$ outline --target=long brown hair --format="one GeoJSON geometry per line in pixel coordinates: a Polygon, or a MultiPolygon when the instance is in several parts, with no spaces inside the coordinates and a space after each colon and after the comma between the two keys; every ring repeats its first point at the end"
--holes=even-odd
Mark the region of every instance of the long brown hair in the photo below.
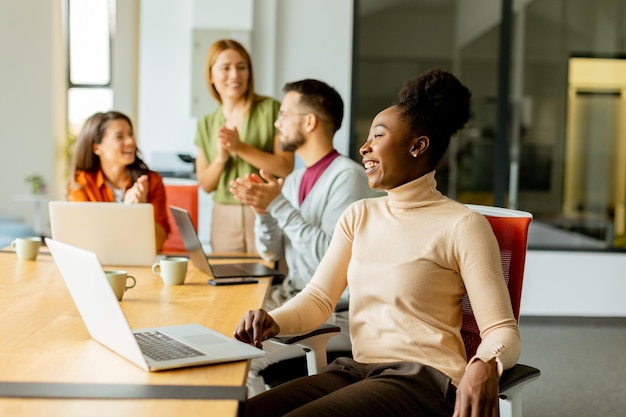
{"type": "MultiPolygon", "coordinates": [[[[94,145],[101,143],[105,132],[110,122],[116,120],[123,120],[127,122],[132,130],[133,126],[130,118],[121,112],[114,111],[110,111],[105,113],[96,113],[89,117],[84,124],[77,138],[73,151],[70,178],[70,186],[76,187],[75,180],[77,171],[97,172],[101,167],[100,157],[93,152],[94,145]]],[[[135,161],[131,164],[127,166],[131,179],[131,185],[142,175],[146,174],[149,170],[146,164],[139,156],[140,152],[137,148],[135,155],[135,161]]]]}
{"type": "Polygon", "coordinates": [[[254,81],[252,61],[249,54],[243,45],[232,39],[222,39],[213,43],[210,47],[207,54],[205,69],[205,76],[208,89],[211,95],[221,104],[222,100],[220,95],[211,81],[212,77],[212,68],[220,54],[224,51],[230,49],[234,50],[240,54],[245,60],[249,70],[249,75],[247,89],[245,97],[246,106],[252,107],[253,104],[259,101],[262,97],[256,94],[254,90],[254,81]]]}

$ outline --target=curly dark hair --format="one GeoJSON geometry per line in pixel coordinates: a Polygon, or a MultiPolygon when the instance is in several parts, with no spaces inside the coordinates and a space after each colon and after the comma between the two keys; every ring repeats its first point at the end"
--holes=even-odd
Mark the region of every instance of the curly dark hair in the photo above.
{"type": "Polygon", "coordinates": [[[430,165],[434,168],[446,151],[449,145],[451,137],[464,127],[469,119],[471,92],[452,74],[443,70],[436,68],[415,76],[405,81],[399,93],[397,106],[401,108],[401,115],[408,120],[411,131],[421,136],[427,136],[430,140],[430,154],[429,159],[430,165]]]}

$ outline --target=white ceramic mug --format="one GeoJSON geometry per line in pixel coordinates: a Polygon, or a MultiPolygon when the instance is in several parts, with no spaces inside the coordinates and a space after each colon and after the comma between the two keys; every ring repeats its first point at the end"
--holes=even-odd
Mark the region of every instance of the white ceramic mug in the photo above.
{"type": "Polygon", "coordinates": [[[152,269],[153,272],[161,276],[165,285],[179,285],[184,284],[186,276],[188,264],[188,259],[184,257],[167,257],[162,259],[158,262],[153,264],[152,269]]]}
{"type": "Polygon", "coordinates": [[[122,301],[123,296],[126,290],[133,288],[136,284],[136,279],[132,276],[128,275],[126,271],[122,270],[108,270],[104,271],[115,294],[118,300],[118,301],[122,301]]]}
{"type": "Polygon", "coordinates": [[[20,260],[24,260],[29,261],[34,260],[37,258],[41,244],[41,237],[21,237],[17,238],[11,242],[11,248],[16,251],[17,255],[20,260]]]}

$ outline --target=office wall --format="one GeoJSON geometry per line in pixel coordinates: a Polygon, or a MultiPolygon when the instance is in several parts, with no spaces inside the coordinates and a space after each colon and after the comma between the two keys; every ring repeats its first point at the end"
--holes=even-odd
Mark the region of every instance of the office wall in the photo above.
{"type": "MultiPolygon", "coordinates": [[[[210,31],[236,38],[243,32],[249,33],[255,80],[255,87],[258,93],[282,99],[282,87],[286,82],[304,78],[318,78],[334,86],[343,97],[346,105],[344,124],[335,137],[335,145],[340,152],[348,153],[351,110],[353,0],[321,0],[314,2],[306,0],[238,0],[226,2],[219,0],[142,0],[140,19],[139,88],[138,137],[142,151],[151,167],[165,170],[166,166],[178,163],[175,153],[196,153],[194,142],[197,118],[192,115],[193,93],[208,94],[204,83],[192,87],[193,57],[194,30],[210,31]],[[200,93],[191,88],[204,89],[200,93]]],[[[210,196],[200,191],[199,235],[204,244],[208,246],[212,205],[210,196]]],[[[205,61],[202,57],[196,57],[196,63],[205,61]]]]}
{"type": "Polygon", "coordinates": [[[116,109],[125,113],[133,120],[137,120],[138,102],[138,93],[137,89],[138,81],[139,43],[139,28],[136,24],[139,20],[140,6],[140,0],[117,0],[116,5],[115,34],[114,34],[112,54],[113,54],[112,85],[115,92],[114,97],[114,104],[116,109]]]}
{"type": "Polygon", "coordinates": [[[60,23],[57,7],[50,0],[27,0],[16,2],[9,0],[0,0],[0,179],[0,217],[22,218],[32,224],[33,203],[17,199],[29,195],[30,189],[24,178],[30,175],[39,174],[48,182],[53,182],[53,156],[55,152],[55,141],[60,133],[54,115],[64,103],[58,100],[58,88],[60,73],[57,68],[54,54],[55,42],[60,35],[56,31],[60,23]]]}
{"type": "MultiPolygon", "coordinates": [[[[192,116],[191,107],[192,42],[194,29],[241,32],[249,30],[251,37],[251,53],[254,63],[256,89],[260,93],[282,98],[281,89],[285,82],[307,77],[322,79],[337,88],[346,102],[346,120],[349,120],[352,71],[352,22],[353,0],[323,0],[312,2],[305,0],[241,0],[225,2],[218,0],[148,0],[141,2],[140,35],[138,134],[142,149],[149,163],[155,160],[155,155],[165,152],[195,152],[194,140],[197,119],[192,116]],[[324,22],[323,29],[318,22],[324,22]]],[[[337,133],[336,144],[341,152],[348,152],[348,123],[337,133]]]]}
{"type": "Polygon", "coordinates": [[[274,45],[267,45],[266,50],[275,50],[276,58],[276,97],[282,97],[281,89],[285,82],[306,78],[318,78],[334,86],[344,99],[345,105],[344,122],[335,137],[334,144],[339,152],[346,154],[349,148],[349,121],[351,117],[353,16],[353,0],[279,0],[277,12],[277,37],[274,45]]]}
{"type": "Polygon", "coordinates": [[[562,316],[585,317],[626,317],[626,304],[623,299],[626,292],[626,283],[623,272],[626,268],[626,257],[625,253],[607,252],[585,252],[529,250],[527,256],[524,283],[520,313],[524,316],[562,316]]]}
{"type": "MultiPolygon", "coordinates": [[[[154,152],[192,151],[196,120],[190,116],[190,66],[191,32],[196,25],[217,28],[247,28],[251,30],[258,92],[281,97],[284,82],[307,76],[320,78],[335,86],[346,100],[348,119],[351,93],[352,0],[324,0],[313,2],[302,0],[235,0],[227,2],[215,0],[119,0],[113,79],[116,107],[134,117],[140,146],[148,160],[154,152]],[[323,27],[313,25],[313,21],[324,22],[323,27]]],[[[61,21],[63,0],[0,0],[0,147],[0,217],[20,218],[29,224],[33,224],[33,203],[15,200],[15,196],[29,194],[29,187],[23,178],[34,173],[43,175],[49,184],[50,198],[57,199],[64,197],[64,169],[57,161],[63,157],[65,136],[65,96],[66,82],[64,46],[61,21]]],[[[346,152],[348,145],[347,123],[338,134],[338,149],[346,152]]]]}
{"type": "MultiPolygon", "coordinates": [[[[34,218],[34,202],[26,200],[31,191],[24,178],[34,174],[42,175],[47,184],[47,199],[64,199],[66,171],[63,162],[65,158],[66,120],[66,60],[62,22],[64,0],[28,0],[20,1],[0,0],[0,136],[0,204],[0,217],[23,221],[31,226],[36,222],[34,218]]],[[[113,70],[113,80],[116,90],[116,106],[134,117],[137,106],[136,90],[137,76],[136,49],[138,0],[125,0],[118,5],[117,33],[118,47],[113,49],[117,58],[113,70]]],[[[46,204],[42,200],[40,217],[43,233],[48,231],[46,204]]]]}

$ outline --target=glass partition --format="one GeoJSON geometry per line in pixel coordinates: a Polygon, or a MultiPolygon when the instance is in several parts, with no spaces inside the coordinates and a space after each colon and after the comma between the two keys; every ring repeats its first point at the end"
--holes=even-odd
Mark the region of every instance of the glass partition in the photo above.
{"type": "Polygon", "coordinates": [[[509,109],[508,146],[508,169],[503,174],[494,171],[494,150],[497,136],[499,51],[501,38],[500,5],[493,1],[473,0],[411,1],[377,2],[362,0],[359,4],[357,43],[355,107],[355,137],[353,141],[353,157],[358,160],[357,149],[366,137],[370,122],[375,113],[393,102],[403,79],[436,65],[455,72],[472,91],[472,116],[467,128],[452,141],[448,154],[437,169],[437,178],[442,190],[451,197],[465,203],[494,204],[494,175],[504,175],[507,181],[506,206],[529,211],[535,216],[529,242],[530,248],[585,250],[619,250],[626,247],[626,75],[621,69],[626,61],[626,2],[614,0],[513,0],[509,109]],[[594,68],[581,80],[579,59],[587,59],[594,68]]]}

